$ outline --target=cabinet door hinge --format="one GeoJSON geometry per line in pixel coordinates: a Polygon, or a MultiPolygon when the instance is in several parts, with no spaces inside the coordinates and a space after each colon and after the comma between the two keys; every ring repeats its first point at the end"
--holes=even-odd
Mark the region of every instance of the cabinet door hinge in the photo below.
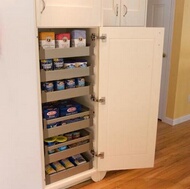
{"type": "Polygon", "coordinates": [[[92,153],[93,157],[97,157],[101,159],[104,159],[104,152],[98,153],[100,154],[95,153],[95,151],[93,150],[91,150],[91,155],[92,153]]]}
{"type": "Polygon", "coordinates": [[[97,39],[101,39],[103,41],[101,42],[106,42],[107,38],[107,34],[102,34],[102,36],[96,36],[95,33],[92,33],[91,36],[91,40],[94,41],[97,39]]]}
{"type": "Polygon", "coordinates": [[[105,104],[106,100],[105,97],[101,97],[100,99],[97,98],[93,95],[91,95],[91,100],[95,102],[98,102],[102,104],[105,104]]]}

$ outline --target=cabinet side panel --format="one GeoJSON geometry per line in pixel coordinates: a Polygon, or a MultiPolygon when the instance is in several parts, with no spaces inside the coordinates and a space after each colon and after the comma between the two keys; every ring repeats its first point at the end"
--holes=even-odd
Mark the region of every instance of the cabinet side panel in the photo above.
{"type": "Polygon", "coordinates": [[[3,189],[21,188],[30,189],[42,189],[43,185],[42,172],[40,130],[40,120],[38,88],[38,82],[36,50],[36,40],[34,4],[33,0],[10,1],[2,0],[0,2],[0,67],[0,84],[1,88],[0,101],[0,106],[1,132],[0,136],[2,141],[0,145],[1,153],[0,158],[1,164],[0,166],[3,171],[1,174],[0,185],[3,189]]]}

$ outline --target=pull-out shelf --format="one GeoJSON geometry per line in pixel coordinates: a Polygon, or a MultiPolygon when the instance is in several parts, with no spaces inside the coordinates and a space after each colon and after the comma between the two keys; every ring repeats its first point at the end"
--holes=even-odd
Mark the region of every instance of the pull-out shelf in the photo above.
{"type": "Polygon", "coordinates": [[[83,129],[89,127],[93,125],[93,114],[92,110],[83,109],[82,112],[75,114],[67,116],[60,117],[55,119],[47,120],[44,119],[44,138],[47,138],[70,132],[77,130],[83,129]],[[84,116],[90,116],[88,117],[90,118],[86,119],[72,123],[67,124],[52,128],[47,129],[47,125],[50,124],[63,121],[66,120],[73,119],[78,117],[82,117],[84,116]]]}
{"type": "Polygon", "coordinates": [[[66,79],[70,78],[83,77],[92,75],[92,67],[88,67],[84,68],[79,68],[67,69],[55,70],[49,71],[41,70],[41,82],[45,82],[50,81],[66,79]]]}
{"type": "Polygon", "coordinates": [[[56,145],[50,146],[45,146],[45,160],[46,164],[48,164],[59,160],[64,159],[71,156],[82,153],[88,151],[90,151],[92,148],[92,134],[89,132],[85,130],[81,130],[80,133],[81,133],[81,137],[76,139],[70,140],[56,145]],[[50,150],[53,150],[63,146],[73,145],[77,144],[79,144],[75,146],[59,152],[51,153],[53,154],[48,154],[49,149],[50,150]]]}
{"type": "MultiPolygon", "coordinates": [[[[80,137],[78,138],[61,143],[55,143],[55,145],[49,146],[45,145],[44,149],[45,161],[45,165],[70,157],[77,154],[81,154],[85,158],[86,162],[82,164],[76,166],[50,175],[46,174],[46,184],[50,184],[63,179],[74,175],[90,169],[92,168],[92,156],[89,152],[93,147],[93,139],[91,131],[83,130],[93,125],[93,110],[89,110],[87,107],[82,107],[82,111],[79,113],[48,120],[44,119],[43,122],[43,127],[44,139],[55,136],[62,135],[75,131],[80,131],[80,137]],[[69,122],[65,124],[64,123],[56,127],[50,128],[47,127],[48,125],[68,120],[83,117],[85,118],[74,122],[69,122]],[[67,146],[67,150],[59,151],[62,146],[67,146]],[[56,153],[51,153],[52,151],[56,153]],[[52,154],[47,153],[49,152],[52,154]]],[[[40,71],[41,82],[58,81],[67,79],[85,77],[86,86],[82,87],[66,89],[65,90],[48,92],[42,91],[41,95],[42,103],[51,102],[78,97],[91,95],[94,87],[88,83],[89,76],[93,76],[93,64],[88,63],[88,67],[80,68],[53,70],[49,71],[41,70],[40,71]]],[[[84,47],[74,47],[61,49],[61,48],[50,49],[46,49],[40,48],[39,53],[39,59],[68,58],[89,57],[92,53],[93,48],[89,46],[84,47]]]]}
{"type": "Polygon", "coordinates": [[[85,158],[87,162],[82,164],[75,167],[70,168],[63,171],[58,172],[51,175],[46,174],[46,184],[49,184],[60,180],[77,174],[85,171],[91,169],[93,165],[92,160],[92,156],[90,154],[86,153],[82,153],[83,157],[85,158]]]}
{"type": "Polygon", "coordinates": [[[63,48],[47,49],[40,48],[40,53],[39,55],[40,59],[46,59],[61,58],[78,57],[90,56],[90,47],[88,46],[84,47],[79,47],[63,48]]]}
{"type": "Polygon", "coordinates": [[[91,85],[82,87],[67,89],[59,91],[47,92],[42,91],[42,103],[55,101],[64,99],[68,99],[76,97],[88,95],[92,94],[92,90],[93,90],[91,85]]]}

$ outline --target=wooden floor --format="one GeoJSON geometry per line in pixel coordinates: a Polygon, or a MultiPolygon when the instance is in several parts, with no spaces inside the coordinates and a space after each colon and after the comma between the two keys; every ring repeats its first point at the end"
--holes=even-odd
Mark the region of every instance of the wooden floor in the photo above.
{"type": "Polygon", "coordinates": [[[155,163],[155,167],[150,169],[127,170],[125,171],[115,171],[107,173],[107,175],[102,181],[95,183],[91,180],[70,188],[71,189],[190,189],[190,121],[173,127],[163,123],[159,121],[158,126],[158,130],[155,163]]]}

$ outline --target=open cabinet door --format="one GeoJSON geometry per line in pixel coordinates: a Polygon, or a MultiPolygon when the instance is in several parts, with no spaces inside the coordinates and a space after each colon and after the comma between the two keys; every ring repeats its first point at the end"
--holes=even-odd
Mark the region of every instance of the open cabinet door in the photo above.
{"type": "Polygon", "coordinates": [[[157,129],[157,124],[158,106],[160,86],[161,71],[163,47],[163,34],[164,32],[162,28],[120,28],[102,27],[100,30],[100,36],[106,34],[107,36],[106,40],[100,40],[99,55],[99,98],[105,97],[105,103],[99,103],[98,116],[98,153],[104,153],[104,158],[98,158],[98,170],[101,171],[127,169],[152,167],[154,163],[155,148],[157,129]]]}

